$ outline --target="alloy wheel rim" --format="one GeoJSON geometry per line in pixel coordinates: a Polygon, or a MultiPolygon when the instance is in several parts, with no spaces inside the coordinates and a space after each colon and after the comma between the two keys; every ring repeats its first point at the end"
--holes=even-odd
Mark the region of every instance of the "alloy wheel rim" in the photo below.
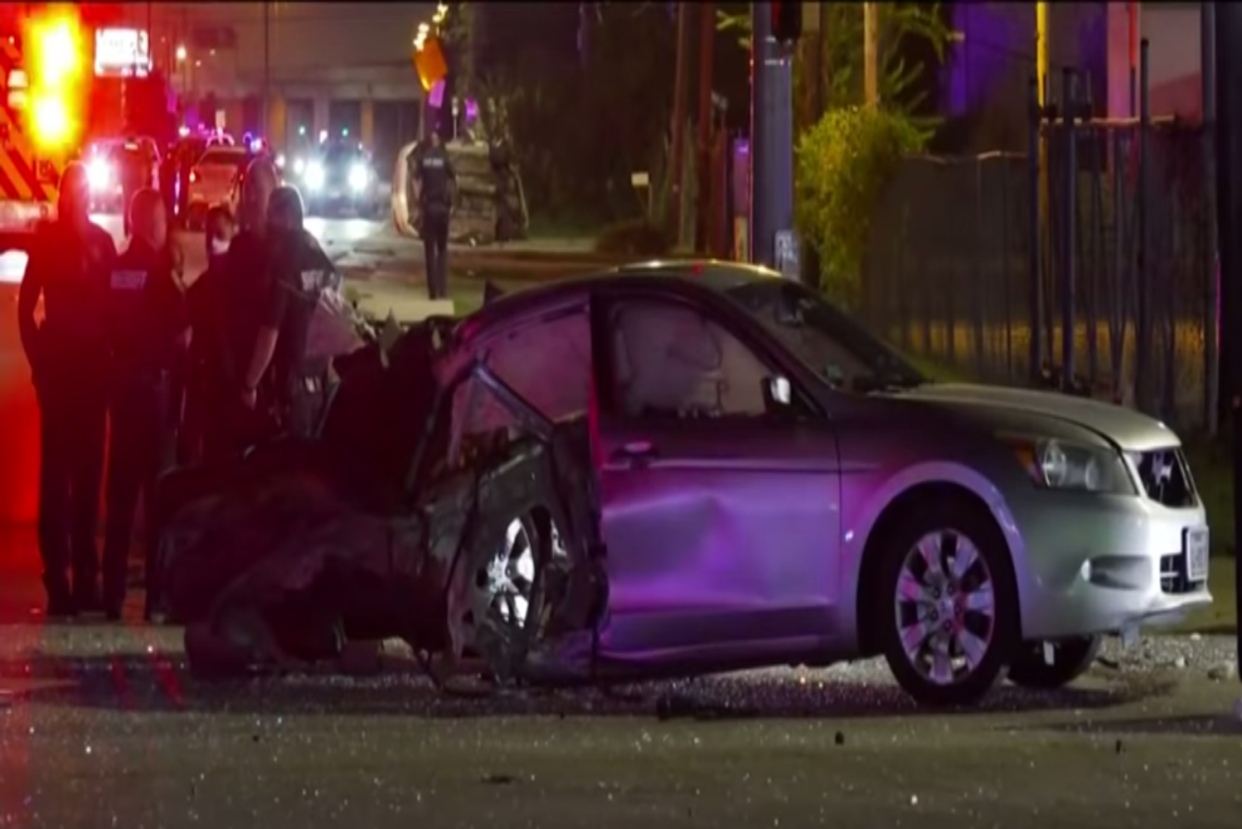
{"type": "Polygon", "coordinates": [[[511,627],[520,629],[524,627],[530,612],[536,574],[535,550],[527,527],[521,519],[514,519],[506,529],[504,536],[495,553],[484,565],[481,572],[486,605],[495,612],[503,623],[511,627]]]}
{"type": "Polygon", "coordinates": [[[940,529],[923,535],[910,549],[902,562],[894,599],[897,628],[907,661],[923,679],[937,686],[949,686],[962,682],[974,673],[989,651],[996,625],[996,604],[992,573],[976,545],[964,534],[952,529],[940,529]]]}

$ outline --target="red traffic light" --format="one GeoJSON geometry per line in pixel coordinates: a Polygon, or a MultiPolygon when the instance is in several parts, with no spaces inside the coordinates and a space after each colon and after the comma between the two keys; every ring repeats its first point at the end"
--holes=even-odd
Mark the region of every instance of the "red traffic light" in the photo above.
{"type": "Polygon", "coordinates": [[[802,26],[802,2],[785,2],[781,0],[772,0],[770,4],[771,14],[771,24],[773,37],[779,42],[788,43],[798,40],[801,34],[802,26]]]}

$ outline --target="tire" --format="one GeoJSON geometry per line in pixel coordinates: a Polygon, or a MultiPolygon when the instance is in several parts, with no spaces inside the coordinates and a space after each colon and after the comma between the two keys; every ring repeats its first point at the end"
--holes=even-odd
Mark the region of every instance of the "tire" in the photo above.
{"type": "Polygon", "coordinates": [[[1008,674],[1009,681],[1021,687],[1042,690],[1055,690],[1068,685],[1088,670],[1099,655],[1103,642],[1103,636],[1078,637],[1053,642],[1053,662],[1050,666],[1045,659],[1043,643],[1026,643],[1020,647],[1008,674]]]}
{"type": "Polygon", "coordinates": [[[881,649],[898,684],[919,704],[938,707],[972,706],[986,696],[1004,675],[1013,654],[1019,628],[1019,613],[1014,573],[1007,545],[996,523],[986,509],[960,496],[919,506],[899,516],[885,536],[872,602],[881,649]],[[938,551],[939,571],[927,567],[921,550],[938,551]],[[923,606],[902,592],[924,595],[923,606]],[[924,634],[918,635],[917,619],[922,618],[924,634]],[[949,659],[935,659],[934,651],[942,651],[949,659]],[[959,564],[966,569],[955,577],[952,572],[959,564]],[[909,653],[902,633],[911,638],[909,653]],[[932,625],[948,626],[938,630],[927,630],[932,625]]]}

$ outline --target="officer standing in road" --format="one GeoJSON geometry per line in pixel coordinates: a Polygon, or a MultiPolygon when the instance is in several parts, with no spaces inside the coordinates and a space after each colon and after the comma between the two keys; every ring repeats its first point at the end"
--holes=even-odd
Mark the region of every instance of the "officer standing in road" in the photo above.
{"type": "Polygon", "coordinates": [[[418,155],[415,168],[415,176],[419,182],[420,232],[423,241],[429,298],[434,299],[447,298],[447,248],[450,219],[455,199],[456,179],[454,168],[438,134],[434,131],[430,134],[428,146],[418,155]]]}
{"type": "Polygon", "coordinates": [[[219,344],[215,368],[223,383],[212,402],[213,416],[208,420],[209,431],[206,437],[209,461],[239,456],[251,442],[262,425],[254,409],[243,408],[238,401],[245,386],[244,378],[260,326],[260,309],[269,292],[270,246],[267,236],[267,214],[270,198],[278,183],[278,175],[270,158],[252,160],[244,175],[240,205],[241,230],[232,240],[221,270],[218,288],[214,290],[213,337],[219,344]]]}
{"type": "Polygon", "coordinates": [[[108,619],[120,619],[126,589],[127,569],[138,497],[142,496],[147,526],[143,536],[146,553],[147,618],[158,588],[154,564],[153,499],[157,478],[175,464],[176,418],[170,399],[171,376],[189,344],[191,332],[184,296],[177,282],[174,257],[168,245],[166,208],[158,191],[146,187],[136,193],[130,207],[132,239],[112,270],[105,312],[113,363],[110,415],[109,467],[106,485],[106,529],[103,562],[104,602],[108,619]]]}
{"type": "Polygon", "coordinates": [[[333,284],[335,275],[331,262],[312,235],[303,229],[303,206],[300,195],[294,187],[278,187],[272,196],[269,209],[268,230],[273,245],[272,278],[252,356],[247,370],[242,396],[243,405],[252,411],[258,403],[258,389],[272,367],[269,384],[273,411],[282,430],[295,436],[308,437],[314,434],[322,411],[328,366],[326,361],[307,361],[308,335],[322,292],[333,284]]]}
{"type": "Polygon", "coordinates": [[[38,229],[19,292],[18,317],[21,342],[31,370],[40,410],[41,446],[38,530],[49,616],[64,617],[98,608],[96,529],[104,456],[107,390],[105,378],[109,368],[106,331],[100,309],[107,296],[109,280],[117,254],[111,236],[88,218],[90,192],[86,168],[80,162],[67,165],[60,183],[57,220],[38,229]],[[44,305],[44,322],[36,324],[35,311],[41,297],[44,305]],[[72,567],[72,587],[66,571],[72,567]]]}

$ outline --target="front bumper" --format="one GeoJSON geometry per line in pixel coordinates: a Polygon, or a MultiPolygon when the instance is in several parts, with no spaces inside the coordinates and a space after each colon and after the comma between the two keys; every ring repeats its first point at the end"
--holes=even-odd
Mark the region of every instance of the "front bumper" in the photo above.
{"type": "Polygon", "coordinates": [[[1170,508],[1143,497],[1094,496],[1075,493],[1036,491],[1013,507],[1012,522],[1006,522],[1014,551],[1024,639],[1045,640],[1092,634],[1111,633],[1138,626],[1169,624],[1179,621],[1188,611],[1212,603],[1207,580],[1189,581],[1184,547],[1186,530],[1207,526],[1204,508],[1170,508]]]}

